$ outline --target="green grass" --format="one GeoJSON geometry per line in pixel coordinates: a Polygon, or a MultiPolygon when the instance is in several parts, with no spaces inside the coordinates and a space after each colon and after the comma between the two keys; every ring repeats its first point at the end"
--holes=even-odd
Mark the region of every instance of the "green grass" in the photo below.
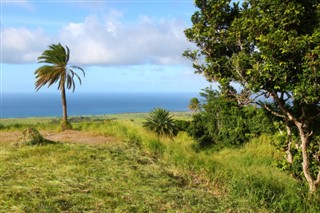
{"type": "MultiPolygon", "coordinates": [[[[69,119],[82,121],[88,120],[92,122],[93,121],[110,120],[114,120],[131,121],[140,124],[143,122],[148,115],[148,113],[122,113],[120,114],[107,114],[103,115],[73,116],[69,116],[69,119]]],[[[32,124],[32,125],[45,123],[46,124],[50,122],[59,120],[62,118],[60,117],[31,117],[27,118],[1,118],[0,120],[0,124],[6,126],[18,124],[24,125],[28,125],[32,124]]],[[[191,119],[192,115],[192,113],[188,112],[173,112],[172,114],[174,115],[176,119],[183,119],[181,120],[191,119]]]]}
{"type": "Polygon", "coordinates": [[[200,179],[200,185],[220,195],[220,202],[222,202],[222,209],[233,209],[243,211],[247,211],[306,212],[315,212],[320,211],[318,206],[319,202],[319,196],[318,201],[308,197],[307,187],[294,179],[288,174],[280,170],[274,166],[274,162],[284,156],[271,143],[272,137],[264,135],[259,138],[254,139],[241,148],[235,149],[225,149],[218,152],[203,152],[197,153],[192,149],[193,141],[184,133],[180,133],[174,142],[167,139],[163,139],[159,142],[156,137],[135,124],[131,122],[113,122],[106,127],[100,124],[88,124],[87,128],[82,129],[105,135],[111,134],[130,142],[130,138],[135,138],[144,148],[157,156],[166,167],[171,168],[184,176],[189,177],[189,181],[193,182],[200,179]]]}
{"type": "Polygon", "coordinates": [[[1,147],[0,168],[0,212],[59,212],[63,211],[80,212],[86,211],[103,212],[107,210],[120,212],[143,211],[151,212],[168,211],[193,212],[206,211],[219,208],[219,204],[215,196],[200,187],[193,187],[186,177],[174,174],[151,156],[138,148],[124,143],[119,144],[111,144],[107,146],[91,146],[68,144],[58,144],[42,146],[29,146],[17,149],[12,147],[1,147]]]}
{"type": "Polygon", "coordinates": [[[0,123],[5,126],[19,124],[32,124],[47,123],[54,119],[59,119],[56,117],[29,117],[27,118],[2,118],[0,119],[0,123]]]}
{"type": "Polygon", "coordinates": [[[229,200],[236,200],[236,202],[231,205],[237,205],[240,209],[251,207],[253,209],[258,206],[263,209],[270,211],[271,210],[278,212],[311,212],[313,207],[301,204],[304,202],[301,196],[305,195],[307,191],[303,185],[292,178],[286,173],[273,166],[274,160],[281,158],[282,154],[273,147],[270,143],[270,137],[266,136],[261,136],[261,137],[253,140],[242,148],[238,149],[225,149],[215,154],[212,158],[214,161],[219,162],[220,167],[215,174],[219,181],[223,183],[226,187],[228,194],[229,200]]]}
{"type": "MultiPolygon", "coordinates": [[[[320,196],[312,197],[308,195],[307,187],[302,183],[295,180],[288,174],[275,167],[274,162],[284,156],[271,145],[272,137],[264,135],[251,141],[241,148],[233,149],[224,149],[220,151],[196,151],[192,148],[195,143],[187,134],[182,132],[172,141],[168,139],[158,140],[156,136],[142,128],[141,123],[145,117],[137,114],[115,118],[103,118],[103,120],[77,122],[73,124],[74,129],[98,135],[111,136],[119,139],[109,144],[95,146],[59,143],[42,146],[25,146],[18,148],[8,144],[0,143],[0,212],[59,212],[63,211],[76,212],[101,212],[105,211],[118,212],[268,212],[320,212],[320,196]]],[[[58,128],[58,124],[41,124],[38,122],[31,124],[39,130],[54,130],[58,128]]],[[[11,131],[20,130],[27,125],[15,125],[11,124],[1,131],[11,131]]],[[[187,116],[180,119],[189,119],[187,116]]]]}

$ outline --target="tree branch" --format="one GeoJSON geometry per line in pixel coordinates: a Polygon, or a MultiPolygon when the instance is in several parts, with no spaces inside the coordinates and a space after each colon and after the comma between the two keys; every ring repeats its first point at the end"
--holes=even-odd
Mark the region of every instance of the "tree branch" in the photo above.
{"type": "Polygon", "coordinates": [[[282,117],[287,119],[294,122],[294,123],[298,123],[302,124],[294,117],[293,117],[291,113],[285,108],[283,100],[281,100],[275,92],[271,92],[270,94],[276,102],[278,105],[280,109],[285,117],[282,117]]]}
{"type": "Polygon", "coordinates": [[[286,116],[283,115],[273,110],[265,103],[259,102],[255,102],[255,103],[264,108],[268,111],[275,116],[285,119],[286,119],[286,116]]]}

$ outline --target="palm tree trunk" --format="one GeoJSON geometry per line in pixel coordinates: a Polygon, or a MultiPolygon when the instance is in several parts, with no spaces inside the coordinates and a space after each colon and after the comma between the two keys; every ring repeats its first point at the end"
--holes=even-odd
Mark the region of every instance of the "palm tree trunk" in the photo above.
{"type": "Polygon", "coordinates": [[[63,86],[61,90],[62,99],[62,103],[63,117],[61,126],[63,130],[68,129],[69,127],[67,117],[67,107],[66,96],[65,87],[63,86]]]}

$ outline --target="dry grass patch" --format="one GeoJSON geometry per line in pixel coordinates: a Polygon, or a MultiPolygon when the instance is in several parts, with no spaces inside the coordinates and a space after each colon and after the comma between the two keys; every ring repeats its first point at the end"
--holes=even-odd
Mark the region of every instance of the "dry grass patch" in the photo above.
{"type": "Polygon", "coordinates": [[[78,143],[80,144],[97,145],[118,142],[120,141],[114,137],[97,135],[88,132],[72,130],[64,130],[66,131],[58,132],[48,132],[43,134],[45,138],[51,141],[59,142],[78,143]]]}
{"type": "Polygon", "coordinates": [[[10,130],[10,132],[4,131],[0,131],[0,142],[5,142],[3,143],[12,142],[16,142],[19,137],[21,136],[21,132],[19,131],[15,131],[11,132],[10,130]]]}
{"type": "MultiPolygon", "coordinates": [[[[57,142],[60,142],[75,143],[93,145],[98,145],[112,143],[116,143],[120,141],[117,138],[108,136],[97,135],[92,133],[82,131],[70,130],[65,130],[67,131],[55,132],[43,131],[39,131],[46,140],[57,142]]],[[[17,142],[18,138],[21,137],[22,133],[21,131],[1,131],[0,134],[0,142],[8,143],[17,142]]]]}

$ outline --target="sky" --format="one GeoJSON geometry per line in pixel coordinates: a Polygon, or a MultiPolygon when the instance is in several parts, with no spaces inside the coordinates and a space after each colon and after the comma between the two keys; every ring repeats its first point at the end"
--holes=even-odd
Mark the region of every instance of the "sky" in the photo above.
{"type": "MultiPolygon", "coordinates": [[[[81,66],[85,70],[86,74],[82,81],[82,85],[77,84],[75,92],[199,92],[204,88],[211,85],[203,76],[194,73],[191,62],[181,55],[187,48],[194,48],[194,44],[187,41],[183,31],[187,28],[192,26],[190,20],[192,15],[196,10],[193,0],[135,0],[99,1],[71,0],[67,1],[59,0],[1,0],[1,93],[16,92],[35,92],[34,87],[35,78],[34,71],[43,64],[37,63],[37,59],[49,45],[59,43],[70,48],[71,54],[69,64],[81,66]]],[[[57,90],[57,86],[53,85],[49,88],[45,87],[41,88],[40,92],[52,92],[57,90]]]]}

